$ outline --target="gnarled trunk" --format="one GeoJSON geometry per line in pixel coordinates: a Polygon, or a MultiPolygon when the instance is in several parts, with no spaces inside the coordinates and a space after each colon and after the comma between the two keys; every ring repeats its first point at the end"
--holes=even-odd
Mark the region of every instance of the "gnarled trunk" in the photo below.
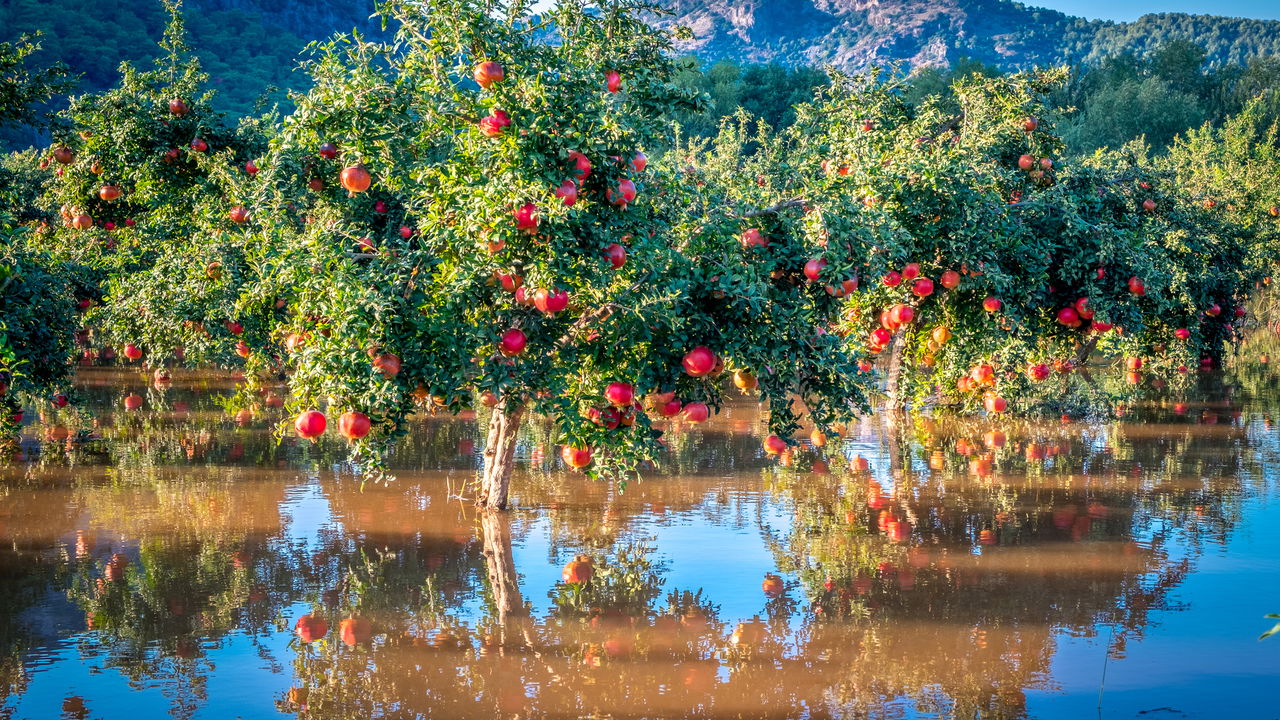
{"type": "Polygon", "coordinates": [[[511,618],[523,617],[527,612],[520,591],[512,552],[511,521],[509,514],[489,511],[481,514],[483,545],[488,577],[499,625],[505,626],[511,618]]]}
{"type": "Polygon", "coordinates": [[[524,410],[523,406],[507,407],[507,403],[503,402],[496,406],[491,417],[484,452],[484,465],[481,475],[477,504],[488,510],[505,510],[508,505],[508,494],[518,431],[524,410]]]}

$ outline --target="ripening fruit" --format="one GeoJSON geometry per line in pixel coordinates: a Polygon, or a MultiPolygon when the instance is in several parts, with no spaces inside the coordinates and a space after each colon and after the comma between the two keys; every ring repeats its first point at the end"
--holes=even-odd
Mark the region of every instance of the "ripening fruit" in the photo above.
{"type": "Polygon", "coordinates": [[[189,145],[192,151],[204,153],[208,150],[207,142],[198,137],[193,139],[189,145]]]}
{"type": "Polygon", "coordinates": [[[785,440],[775,435],[769,435],[763,442],[763,446],[766,452],[773,455],[778,455],[787,450],[788,445],[785,440]]]}
{"type": "Polygon", "coordinates": [[[333,143],[329,142],[325,142],[319,146],[318,153],[323,159],[329,160],[336,159],[338,152],[337,146],[333,143]]]}
{"type": "Polygon", "coordinates": [[[1147,213],[1154,212],[1156,208],[1156,204],[1154,200],[1150,199],[1147,199],[1142,202],[1142,209],[1147,213]]]}
{"type": "Polygon", "coordinates": [[[302,412],[295,420],[295,430],[298,436],[305,439],[313,439],[318,437],[324,433],[327,425],[327,420],[323,413],[313,410],[302,412]]]}
{"type": "Polygon", "coordinates": [[[561,200],[563,205],[567,207],[573,206],[578,201],[578,188],[572,180],[566,180],[555,190],[555,196],[561,200]]]}
{"type": "Polygon", "coordinates": [[[633,181],[629,179],[622,179],[615,188],[610,188],[606,190],[606,198],[612,205],[623,207],[634,201],[637,195],[637,189],[633,181]]]}
{"type": "Polygon", "coordinates": [[[1002,307],[1002,301],[994,296],[988,296],[982,303],[983,308],[986,312],[993,313],[1000,311],[1002,307]]]}
{"type": "Polygon", "coordinates": [[[1089,299],[1086,297],[1082,297],[1077,299],[1074,304],[1074,308],[1082,320],[1092,320],[1096,313],[1089,307],[1089,299]]]}
{"type": "Polygon", "coordinates": [[[610,94],[619,92],[621,84],[621,78],[619,73],[611,70],[605,74],[606,88],[610,94]]]}
{"type": "Polygon", "coordinates": [[[736,370],[733,375],[733,381],[735,386],[739,389],[745,391],[755,389],[758,385],[758,380],[754,374],[746,370],[736,370]]]}
{"type": "Polygon", "coordinates": [[[256,175],[259,169],[253,161],[247,161],[244,166],[245,173],[252,175],[256,175]]]}
{"type": "Polygon", "coordinates": [[[685,372],[692,377],[701,377],[711,372],[715,367],[717,359],[714,353],[704,346],[697,346],[685,355],[682,362],[685,372]]]}
{"type": "Polygon", "coordinates": [[[170,113],[175,116],[183,116],[190,110],[186,102],[179,98],[174,98],[169,100],[168,107],[170,113]]]}
{"type": "Polygon", "coordinates": [[[1174,335],[1180,340],[1186,340],[1190,338],[1191,334],[1190,330],[1186,328],[1178,328],[1174,330],[1174,335]]]}
{"type": "Polygon", "coordinates": [[[919,277],[921,271],[919,263],[909,263],[902,269],[901,273],[902,279],[911,280],[919,277]]]}
{"type": "Polygon", "coordinates": [[[1005,411],[1007,407],[1007,401],[1003,398],[990,392],[984,398],[984,408],[991,413],[1000,413],[1005,411]]]}
{"type": "Polygon", "coordinates": [[[112,202],[119,198],[121,194],[121,189],[117,186],[112,184],[102,185],[99,191],[99,196],[103,201],[112,202]]]}
{"type": "Polygon", "coordinates": [[[1221,310],[1221,306],[1215,303],[1205,310],[1205,315],[1212,317],[1220,316],[1221,310]]]}
{"type": "Polygon", "coordinates": [[[85,213],[79,213],[72,218],[71,223],[72,227],[78,230],[85,230],[93,227],[94,222],[91,216],[85,213]]]}
{"type": "Polygon", "coordinates": [[[892,307],[889,312],[889,320],[894,324],[900,326],[909,324],[915,319],[915,309],[910,305],[899,304],[892,307]]]}
{"type": "Polygon", "coordinates": [[[683,418],[687,421],[695,424],[703,422],[707,420],[709,416],[709,408],[704,403],[698,402],[694,402],[683,405],[683,418]]]}
{"type": "Polygon", "coordinates": [[[740,238],[741,244],[744,249],[748,249],[752,247],[768,247],[768,240],[764,238],[760,230],[756,228],[752,228],[743,232],[740,238]]]}
{"type": "Polygon", "coordinates": [[[1140,279],[1135,276],[1129,279],[1127,283],[1128,289],[1133,295],[1140,296],[1145,295],[1145,285],[1140,279]]]}
{"type": "Polygon", "coordinates": [[[75,155],[74,151],[70,148],[66,146],[58,146],[53,152],[54,159],[60,164],[65,165],[69,165],[74,161],[75,155]]]}
{"type": "Polygon", "coordinates": [[[503,81],[505,76],[503,66],[494,61],[486,61],[478,64],[473,71],[473,79],[483,88],[488,89],[494,84],[503,81]]]}
{"type": "Polygon", "coordinates": [[[1130,357],[1126,359],[1126,369],[1130,371],[1135,371],[1140,370],[1143,366],[1143,360],[1139,357],[1130,357]]]}
{"type": "Polygon", "coordinates": [[[948,326],[942,325],[934,328],[931,333],[932,340],[939,346],[945,345],[951,338],[952,334],[948,326]]]}
{"type": "Polygon", "coordinates": [[[534,294],[534,304],[537,309],[545,314],[553,314],[562,311],[567,307],[568,301],[568,292],[563,290],[555,291],[549,291],[543,288],[539,288],[534,294]]]}
{"type": "Polygon", "coordinates": [[[539,218],[536,205],[532,203],[527,203],[516,208],[513,212],[515,219],[517,228],[521,230],[532,230],[537,228],[539,223],[539,218]]]}
{"type": "Polygon", "coordinates": [[[238,205],[232,208],[229,212],[229,219],[236,224],[242,224],[248,220],[248,210],[242,206],[238,205]]]}
{"type": "Polygon", "coordinates": [[[521,329],[513,328],[503,334],[499,343],[499,349],[502,354],[508,357],[518,355],[525,350],[527,343],[527,336],[521,329]]]}
{"type": "Polygon", "coordinates": [[[479,120],[478,125],[479,129],[486,137],[495,138],[499,137],[503,134],[504,130],[512,124],[511,117],[504,111],[496,108],[491,110],[489,115],[479,120]]]}
{"type": "Polygon", "coordinates": [[[371,430],[371,422],[367,415],[363,413],[354,411],[349,411],[340,415],[339,422],[339,433],[345,438],[349,440],[358,440],[368,435],[371,430]]]}
{"type": "Polygon", "coordinates": [[[340,178],[341,184],[352,195],[367,191],[371,183],[371,175],[361,166],[357,165],[345,168],[341,173],[340,178]]]}
{"type": "Polygon", "coordinates": [[[902,281],[902,276],[896,271],[890,271],[884,275],[881,282],[886,286],[891,287],[897,287],[902,281]]]}
{"type": "Polygon", "coordinates": [[[1028,116],[1023,122],[1023,128],[1025,132],[1030,133],[1035,131],[1038,127],[1038,119],[1032,116],[1028,116]]]}
{"type": "Polygon", "coordinates": [[[957,287],[960,281],[960,274],[953,270],[946,270],[940,276],[939,281],[945,288],[950,289],[957,287]]]}
{"type": "Polygon", "coordinates": [[[970,373],[970,378],[973,382],[984,385],[988,385],[994,382],[995,371],[993,366],[989,364],[981,364],[974,367],[970,373]]]}
{"type": "Polygon", "coordinates": [[[1039,364],[1033,364],[1028,367],[1028,376],[1034,381],[1042,381],[1048,378],[1051,371],[1048,365],[1041,363],[1039,364]]]}
{"type": "Polygon", "coordinates": [[[562,581],[567,584],[584,584],[590,581],[593,575],[593,567],[591,559],[585,555],[580,555],[565,565],[562,571],[562,581]]]}
{"type": "Polygon", "coordinates": [[[1082,323],[1078,312],[1072,307],[1067,307],[1059,310],[1056,317],[1058,323],[1070,327],[1077,327],[1082,323]]]}
{"type": "Polygon", "coordinates": [[[589,465],[592,461],[592,452],[590,448],[578,448],[565,445],[562,449],[562,458],[567,465],[576,469],[580,469],[589,465]]]}
{"type": "Polygon", "coordinates": [[[604,393],[605,399],[613,405],[620,408],[630,406],[634,403],[635,399],[634,388],[630,383],[620,382],[613,382],[608,385],[604,393]]]}
{"type": "Polygon", "coordinates": [[[1030,171],[1036,167],[1036,160],[1031,154],[1022,154],[1018,160],[1018,168],[1024,171],[1030,171]]]}
{"type": "Polygon", "coordinates": [[[934,282],[928,278],[917,278],[911,287],[911,292],[918,297],[924,298],[930,296],[934,290],[934,282]]]}
{"type": "Polygon", "coordinates": [[[131,361],[135,361],[141,358],[143,354],[142,350],[133,344],[128,344],[123,348],[123,353],[126,358],[131,361]]]}
{"type": "Polygon", "coordinates": [[[629,163],[630,169],[636,172],[643,172],[647,167],[647,156],[642,152],[636,152],[629,163]]]}
{"type": "Polygon", "coordinates": [[[604,250],[604,256],[608,261],[613,269],[619,269],[623,267],[627,260],[627,253],[626,248],[617,243],[612,243],[604,250]]]}
{"type": "Polygon", "coordinates": [[[139,409],[143,404],[143,398],[135,393],[131,393],[123,399],[123,406],[128,411],[133,411],[139,409]]]}
{"type": "Polygon", "coordinates": [[[590,160],[582,153],[577,151],[569,151],[567,155],[572,164],[572,173],[575,179],[579,182],[583,182],[590,174],[592,167],[590,160]]]}
{"type": "Polygon", "coordinates": [[[819,280],[822,272],[827,266],[827,260],[820,258],[814,258],[807,261],[804,266],[804,274],[809,283],[815,282],[819,280]]]}
{"type": "Polygon", "coordinates": [[[393,353],[387,353],[377,356],[373,361],[373,367],[382,373],[384,377],[389,379],[394,377],[399,374],[402,364],[401,358],[397,355],[393,353]]]}

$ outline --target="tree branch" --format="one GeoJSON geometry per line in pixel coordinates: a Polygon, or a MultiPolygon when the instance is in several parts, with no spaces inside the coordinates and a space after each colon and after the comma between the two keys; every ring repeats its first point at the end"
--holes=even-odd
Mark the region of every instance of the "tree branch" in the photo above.
{"type": "Polygon", "coordinates": [[[738,217],[745,219],[777,214],[784,210],[804,206],[805,202],[805,198],[796,197],[765,208],[751,211],[742,214],[738,217]]]}
{"type": "MultiPolygon", "coordinates": [[[[554,343],[557,348],[564,347],[572,338],[574,334],[591,324],[607,318],[615,311],[623,308],[613,301],[608,301],[594,311],[582,316],[570,326],[562,336],[554,343]]],[[[650,273],[646,272],[618,295],[626,295],[636,290],[650,279],[650,273]]]]}

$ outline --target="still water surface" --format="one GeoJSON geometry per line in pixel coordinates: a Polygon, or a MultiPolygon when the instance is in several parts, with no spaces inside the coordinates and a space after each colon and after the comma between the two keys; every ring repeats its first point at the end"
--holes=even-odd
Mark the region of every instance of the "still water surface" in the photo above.
{"type": "Polygon", "coordinates": [[[78,382],[97,420],[70,416],[27,418],[25,458],[0,472],[0,718],[23,718],[710,718],[1275,718],[1280,637],[1259,643],[1267,612],[1280,612],[1280,439],[1270,420],[1280,398],[1206,379],[1203,395],[1131,409],[1124,422],[870,423],[851,429],[847,440],[796,452],[785,468],[760,452],[761,414],[745,402],[698,428],[674,428],[664,469],[622,489],[563,471],[545,428],[532,427],[520,447],[514,513],[486,519],[459,498],[479,459],[482,419],[421,418],[395,452],[396,483],[361,487],[336,441],[312,445],[270,436],[283,411],[265,408],[234,419],[216,403],[231,385],[205,375],[181,375],[168,387],[154,388],[136,371],[91,369],[78,382]],[[562,568],[580,554],[591,558],[594,578],[583,587],[562,583],[562,568]],[[294,627],[308,613],[328,624],[321,639],[304,644],[294,627]],[[138,411],[117,409],[129,390],[146,397],[138,411]]]}

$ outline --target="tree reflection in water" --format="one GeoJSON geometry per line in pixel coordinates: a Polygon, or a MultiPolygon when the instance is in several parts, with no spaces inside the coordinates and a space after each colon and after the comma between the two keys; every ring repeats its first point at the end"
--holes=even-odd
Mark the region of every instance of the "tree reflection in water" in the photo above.
{"type": "MultiPolygon", "coordinates": [[[[482,515],[452,497],[475,466],[477,422],[425,418],[397,450],[401,479],[387,487],[364,486],[329,446],[271,439],[272,408],[228,414],[209,393],[231,388],[182,380],[153,390],[142,413],[113,412],[120,375],[87,373],[85,392],[102,408],[97,416],[46,415],[29,429],[30,462],[8,468],[0,556],[0,677],[11,699],[21,697],[48,647],[71,637],[79,657],[115,670],[136,688],[160,683],[175,718],[218,705],[207,689],[218,676],[246,663],[263,670],[253,689],[281,711],[309,718],[521,717],[888,716],[930,713],[961,717],[1022,717],[1029,691],[1054,687],[1052,660],[1062,636],[1099,636],[1117,660],[1152,627],[1155,612],[1178,608],[1172,595],[1207,549],[1224,546],[1240,522],[1244,499],[1264,490],[1265,466],[1279,455],[1269,424],[1274,387],[1246,372],[1234,389],[1206,388],[1204,397],[1152,397],[1119,420],[1059,423],[901,418],[851,429],[850,440],[796,450],[776,463],[761,456],[756,410],[738,407],[696,431],[672,433],[669,467],[624,489],[564,474],[545,429],[531,422],[517,452],[526,475],[517,484],[519,514],[482,515]],[[734,547],[676,548],[675,531],[691,526],[732,528],[769,552],[756,577],[778,571],[783,588],[742,587],[710,573],[691,587],[670,587],[672,555],[699,552],[730,567],[741,562],[734,547]],[[545,581],[578,554],[590,557],[593,573],[586,584],[545,581]],[[309,643],[292,630],[306,613],[326,619],[327,633],[309,643]]],[[[82,691],[65,697],[68,717],[96,699],[82,691]]]]}

